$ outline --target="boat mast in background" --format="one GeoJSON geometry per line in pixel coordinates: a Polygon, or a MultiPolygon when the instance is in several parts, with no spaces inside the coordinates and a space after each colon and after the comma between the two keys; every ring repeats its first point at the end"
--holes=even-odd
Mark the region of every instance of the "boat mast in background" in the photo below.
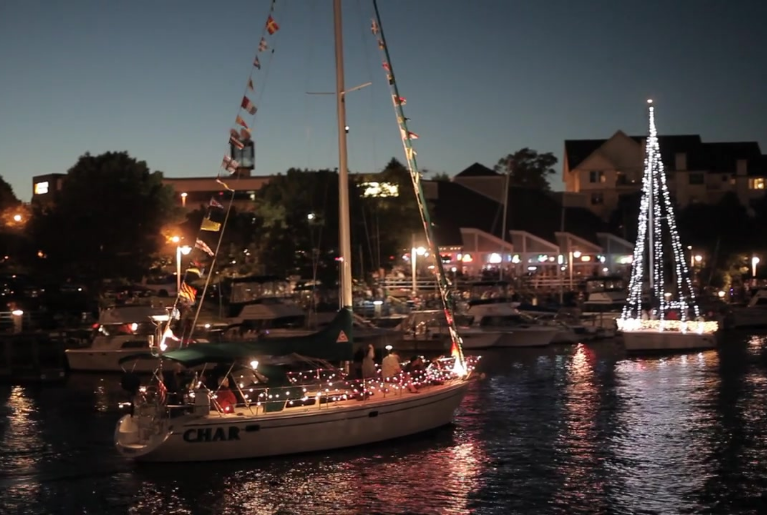
{"type": "Polygon", "coordinates": [[[340,308],[347,307],[351,308],[353,304],[352,291],[349,200],[347,152],[344,71],[343,52],[342,15],[341,0],[333,0],[334,20],[336,75],[336,87],[339,165],[339,228],[340,260],[340,282],[341,290],[339,298],[340,308]]]}

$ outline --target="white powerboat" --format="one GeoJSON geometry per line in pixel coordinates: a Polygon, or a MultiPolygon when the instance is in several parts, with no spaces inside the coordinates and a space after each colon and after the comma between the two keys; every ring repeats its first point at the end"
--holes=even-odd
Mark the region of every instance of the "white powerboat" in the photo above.
{"type": "Polygon", "coordinates": [[[519,312],[513,304],[505,302],[493,302],[491,303],[470,303],[466,316],[469,321],[469,328],[485,334],[489,338],[497,338],[494,347],[541,347],[549,345],[563,328],[539,323],[533,318],[519,312]]]}
{"type": "MultiPolygon", "coordinates": [[[[151,345],[157,331],[157,325],[167,321],[169,314],[169,308],[138,305],[115,307],[102,310],[93,336],[88,346],[66,349],[65,353],[69,369],[75,371],[121,372],[123,369],[119,361],[126,356],[140,354],[152,355],[151,345]]],[[[135,364],[136,371],[150,372],[156,368],[154,364],[138,360],[135,364]]],[[[170,345],[173,340],[167,340],[170,345]]]]}

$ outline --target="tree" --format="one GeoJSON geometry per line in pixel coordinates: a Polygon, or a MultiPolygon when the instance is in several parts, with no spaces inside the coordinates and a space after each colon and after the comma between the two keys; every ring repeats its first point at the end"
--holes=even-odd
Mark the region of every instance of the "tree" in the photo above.
{"type": "Polygon", "coordinates": [[[445,172],[435,174],[432,178],[431,176],[431,180],[436,181],[440,181],[449,182],[451,181],[451,177],[445,172]]]}
{"type": "Polygon", "coordinates": [[[162,184],[162,172],[151,172],[146,163],[130,157],[127,152],[108,152],[97,156],[85,153],[68,172],[60,192],[53,204],[35,206],[30,224],[33,237],[45,258],[37,260],[40,267],[56,274],[60,280],[66,277],[75,277],[95,285],[107,278],[124,278],[138,281],[150,267],[156,254],[165,242],[160,230],[177,215],[178,211],[174,206],[172,188],[162,184]]]}
{"type": "Polygon", "coordinates": [[[422,224],[410,174],[407,168],[393,157],[376,177],[379,182],[386,183],[396,187],[397,196],[364,197],[361,192],[353,197],[355,201],[352,205],[353,219],[357,221],[352,230],[358,245],[362,245],[364,260],[363,266],[365,270],[390,269],[392,265],[390,257],[400,255],[403,249],[410,248],[412,233],[423,234],[422,224]],[[358,212],[362,217],[355,217],[358,212]]]}
{"type": "Polygon", "coordinates": [[[550,152],[540,154],[536,151],[525,147],[500,159],[494,169],[500,173],[510,173],[510,185],[515,186],[528,187],[547,191],[551,189],[548,178],[556,173],[553,167],[558,161],[556,157],[550,152]]]}

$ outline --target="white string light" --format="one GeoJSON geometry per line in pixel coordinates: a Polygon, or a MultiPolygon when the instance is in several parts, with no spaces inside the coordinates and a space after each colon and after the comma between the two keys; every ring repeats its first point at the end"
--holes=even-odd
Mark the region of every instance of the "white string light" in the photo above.
{"type": "MultiPolygon", "coordinates": [[[[700,309],[696,302],[691,279],[677,227],[673,208],[661,157],[655,122],[654,106],[649,100],[649,132],[646,145],[637,238],[634,251],[628,298],[618,325],[626,330],[688,330],[689,309],[693,308],[693,318],[699,320],[700,309]],[[676,300],[672,300],[666,292],[663,231],[665,227],[670,238],[675,270],[676,300]],[[651,302],[651,320],[643,320],[643,290],[646,254],[650,264],[649,270],[651,295],[658,302],[651,302]],[[664,320],[671,309],[679,310],[681,325],[664,320]]],[[[695,332],[712,332],[717,330],[717,322],[706,322],[705,325],[695,325],[695,332]]]]}

